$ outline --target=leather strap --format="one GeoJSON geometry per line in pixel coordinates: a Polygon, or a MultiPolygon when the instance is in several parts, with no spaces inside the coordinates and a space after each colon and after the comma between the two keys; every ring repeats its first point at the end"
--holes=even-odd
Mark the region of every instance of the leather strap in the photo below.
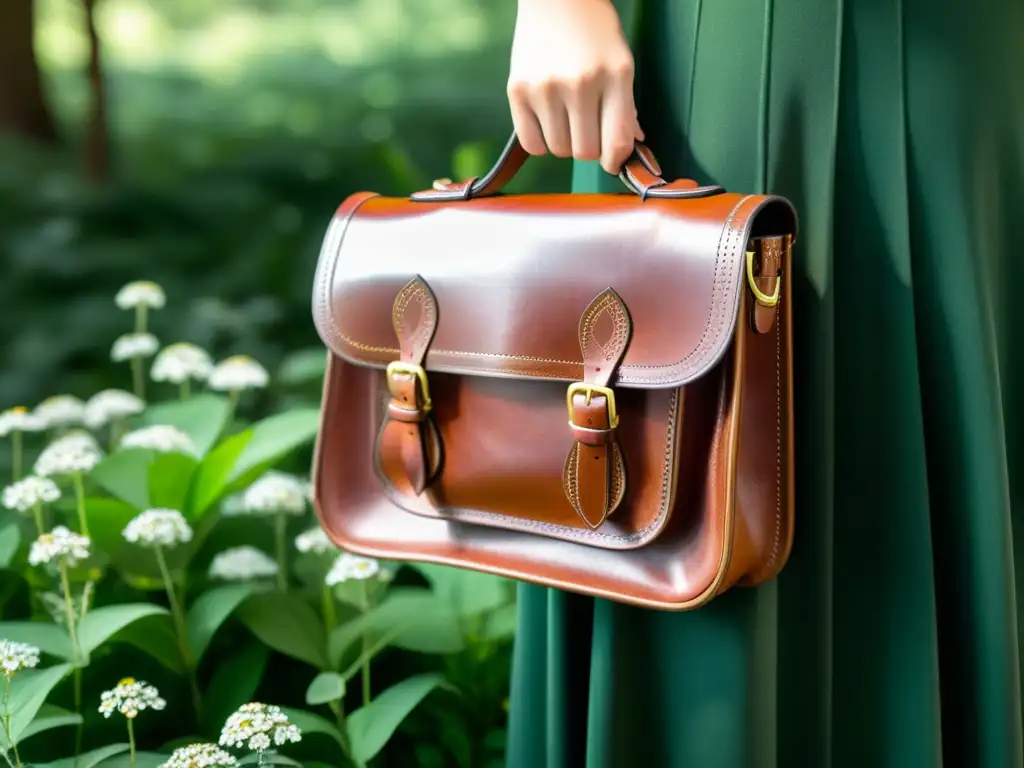
{"type": "Polygon", "coordinates": [[[596,297],[583,313],[579,326],[579,339],[583,355],[584,367],[584,380],[570,386],[567,396],[570,429],[575,442],[566,460],[563,475],[563,486],[568,500],[582,520],[592,529],[599,527],[623,499],[626,485],[625,466],[617,438],[618,415],[613,391],[608,386],[628,347],[632,330],[631,320],[626,306],[616,292],[609,287],[596,297]]]}
{"type": "Polygon", "coordinates": [[[420,495],[436,476],[440,468],[443,451],[442,441],[431,412],[432,406],[426,372],[423,363],[436,330],[438,317],[436,299],[427,284],[418,276],[403,287],[394,301],[392,319],[400,350],[400,359],[387,367],[387,384],[391,396],[378,439],[379,467],[388,480],[398,489],[420,495]]]}
{"type": "MultiPolygon", "coordinates": [[[[455,201],[497,195],[514,177],[529,157],[514,131],[494,166],[483,176],[456,182],[446,179],[436,180],[432,189],[415,192],[410,196],[410,200],[426,202],[455,201]]],[[[700,185],[689,178],[669,182],[661,177],[661,168],[650,149],[640,142],[635,142],[633,153],[627,160],[618,176],[629,190],[642,198],[688,198],[705,197],[725,192],[724,188],[717,185],[700,185]]]]}
{"type": "MultiPolygon", "coordinates": [[[[781,288],[782,271],[786,256],[791,246],[791,235],[755,238],[751,244],[754,255],[753,265],[751,270],[755,287],[765,296],[776,296],[781,288]]],[[[760,334],[766,334],[771,331],[776,318],[777,306],[763,303],[755,298],[750,302],[751,322],[755,331],[760,334]]]]}

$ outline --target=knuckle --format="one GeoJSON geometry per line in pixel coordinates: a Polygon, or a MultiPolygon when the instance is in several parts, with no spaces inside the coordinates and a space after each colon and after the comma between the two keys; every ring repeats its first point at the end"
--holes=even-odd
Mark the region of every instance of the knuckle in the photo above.
{"type": "Polygon", "coordinates": [[[634,62],[631,58],[627,58],[609,62],[605,67],[605,75],[612,79],[617,80],[631,79],[634,76],[635,68],[634,62]]]}

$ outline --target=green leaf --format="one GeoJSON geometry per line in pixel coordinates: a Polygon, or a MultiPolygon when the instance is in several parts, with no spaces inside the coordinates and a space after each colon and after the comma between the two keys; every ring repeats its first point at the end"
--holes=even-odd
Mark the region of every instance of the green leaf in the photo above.
{"type": "Polygon", "coordinates": [[[131,762],[129,754],[119,753],[104,760],[97,764],[97,768],[159,768],[168,760],[169,755],[160,753],[141,751],[136,753],[134,763],[131,762]]]}
{"type": "Polygon", "coordinates": [[[292,353],[286,357],[280,366],[275,377],[279,384],[286,386],[292,386],[321,381],[326,372],[327,352],[321,347],[302,350],[292,353]]]}
{"type": "Polygon", "coordinates": [[[191,499],[186,516],[192,520],[198,519],[212,506],[224,496],[233,468],[252,437],[252,429],[247,429],[224,440],[204,457],[194,477],[191,499]]]}
{"type": "Polygon", "coordinates": [[[194,662],[198,664],[217,630],[246,598],[250,596],[254,589],[253,585],[243,583],[226,585],[212,589],[202,594],[189,609],[187,620],[188,646],[194,662]]]}
{"type": "Polygon", "coordinates": [[[407,679],[385,690],[366,706],[356,710],[348,717],[348,730],[353,758],[364,764],[374,758],[386,744],[403,721],[422,700],[442,682],[442,678],[435,674],[424,674],[407,679]]]}
{"type": "Polygon", "coordinates": [[[204,393],[182,401],[175,401],[157,404],[149,407],[142,417],[144,423],[150,425],[161,424],[173,426],[188,434],[197,448],[197,459],[207,454],[223,430],[230,413],[230,407],[227,398],[209,393],[204,393]]]}
{"type": "Polygon", "coordinates": [[[345,679],[335,672],[320,672],[309,685],[306,692],[306,704],[313,706],[324,704],[335,701],[339,701],[345,696],[345,679]]]}
{"type": "Polygon", "coordinates": [[[147,654],[168,669],[179,674],[185,672],[185,667],[172,619],[169,614],[158,614],[140,619],[125,627],[116,634],[116,641],[130,644],[147,654]]]}
{"type": "Polygon", "coordinates": [[[268,648],[254,639],[244,643],[240,649],[218,663],[213,678],[204,694],[202,712],[205,731],[218,733],[228,717],[243,704],[251,701],[260,684],[267,665],[269,654],[268,648]]]}
{"type": "MultiPolygon", "coordinates": [[[[73,668],[71,664],[61,664],[49,668],[22,671],[15,675],[10,687],[9,710],[12,714],[11,723],[11,732],[15,741],[18,741],[34,719],[54,687],[66,677],[73,668]]],[[[5,734],[0,730],[0,746],[5,749],[9,748],[5,734]]]]}
{"type": "Polygon", "coordinates": [[[252,436],[232,469],[230,480],[233,487],[242,487],[271,466],[302,445],[311,442],[315,437],[319,428],[320,412],[318,408],[305,408],[288,411],[271,416],[255,424],[252,428],[252,436]]]}
{"type": "Polygon", "coordinates": [[[150,465],[148,471],[149,505],[155,508],[169,508],[184,512],[186,507],[187,498],[192,478],[199,464],[198,460],[191,456],[179,453],[165,453],[158,456],[150,465]]]}
{"type": "Polygon", "coordinates": [[[428,563],[420,563],[411,565],[426,577],[437,594],[446,601],[463,617],[469,617],[499,608],[511,601],[512,595],[509,582],[502,578],[489,574],[428,563]]]}
{"type": "Polygon", "coordinates": [[[24,741],[33,736],[59,727],[76,726],[83,722],[82,716],[53,705],[44,704],[40,709],[35,717],[22,732],[18,739],[19,743],[24,741]]]}
{"type": "Polygon", "coordinates": [[[36,764],[33,768],[93,768],[110,757],[129,750],[129,743],[109,745],[84,753],[78,757],[63,758],[46,764],[36,764]]]}
{"type": "Polygon", "coordinates": [[[253,753],[237,761],[237,765],[241,766],[254,764],[272,768],[275,766],[286,766],[290,768],[307,768],[311,765],[307,763],[304,764],[285,756],[274,750],[269,750],[263,754],[262,761],[259,754],[253,753]]]}
{"type": "Polygon", "coordinates": [[[344,749],[344,737],[335,725],[321,716],[302,710],[285,707],[281,707],[282,712],[287,715],[290,721],[299,728],[303,736],[314,733],[324,734],[332,738],[344,749]]]}
{"type": "Polygon", "coordinates": [[[0,638],[26,643],[37,647],[43,652],[69,661],[72,656],[72,648],[69,634],[64,628],[49,622],[24,621],[20,622],[0,622],[0,638]]]}
{"type": "Polygon", "coordinates": [[[89,612],[79,625],[78,632],[79,645],[83,652],[89,654],[124,628],[143,618],[160,614],[169,615],[167,610],[157,605],[148,603],[138,603],[107,606],[95,609],[89,612]]]}
{"type": "Polygon", "coordinates": [[[374,638],[390,637],[390,644],[404,649],[427,653],[453,653],[463,649],[464,643],[459,628],[458,617],[451,606],[436,595],[426,590],[412,588],[408,589],[393,589],[379,605],[336,628],[331,635],[328,645],[330,664],[336,668],[340,666],[347,651],[364,635],[374,638]]]}
{"type": "Polygon", "coordinates": [[[116,498],[140,510],[150,507],[148,477],[149,466],[155,461],[157,454],[151,450],[132,448],[114,452],[105,457],[90,473],[91,479],[116,498]]]}
{"type": "Polygon", "coordinates": [[[11,563],[17,553],[22,540],[20,528],[16,522],[11,522],[0,529],[0,568],[7,568],[11,563]]]}
{"type": "Polygon", "coordinates": [[[517,607],[515,603],[511,603],[500,608],[487,615],[482,629],[479,634],[481,639],[494,641],[506,639],[514,635],[517,627],[518,617],[517,607]]]}
{"type": "Polygon", "coordinates": [[[323,627],[317,614],[307,603],[286,594],[274,592],[253,595],[244,601],[237,611],[239,617],[259,639],[275,650],[321,669],[328,668],[323,627]]]}

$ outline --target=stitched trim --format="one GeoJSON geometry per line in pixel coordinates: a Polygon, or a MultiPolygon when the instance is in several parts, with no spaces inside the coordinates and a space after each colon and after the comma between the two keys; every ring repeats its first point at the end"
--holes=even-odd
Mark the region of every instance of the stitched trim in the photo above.
{"type": "MultiPolygon", "coordinates": [[[[623,384],[666,386],[684,384],[703,373],[706,368],[719,360],[728,344],[736,319],[736,301],[741,276],[739,248],[746,240],[756,214],[767,204],[782,200],[773,196],[748,195],[741,198],[730,213],[723,228],[716,258],[708,318],[698,344],[680,360],[674,363],[657,365],[622,364],[616,382],[623,384]],[[758,203],[739,218],[740,211],[754,198],[758,203]]],[[[332,236],[333,222],[319,258],[331,261],[330,268],[318,268],[318,300],[317,313],[318,327],[325,342],[333,341],[363,352],[394,355],[399,352],[396,348],[365,345],[342,332],[330,310],[329,297],[346,227],[356,210],[365,200],[359,202],[348,215],[340,232],[332,236]]],[[[508,354],[458,350],[432,349],[434,355],[484,358],[583,367],[583,360],[569,360],[508,354]]],[[[464,371],[566,380],[571,377],[562,372],[511,371],[494,371],[478,368],[459,368],[464,371]]],[[[446,370],[442,365],[432,365],[433,370],[446,370]]],[[[349,360],[355,364],[367,365],[367,361],[349,360]]]]}

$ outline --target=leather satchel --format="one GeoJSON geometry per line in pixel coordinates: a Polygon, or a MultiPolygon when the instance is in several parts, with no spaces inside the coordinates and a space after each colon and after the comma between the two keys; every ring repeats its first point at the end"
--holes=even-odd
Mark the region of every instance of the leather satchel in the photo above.
{"type": "Polygon", "coordinates": [[[329,538],[347,551],[387,559],[447,564],[656,609],[695,609],[734,585],[755,585],[775,577],[789,557],[793,527],[793,426],[790,258],[797,222],[791,203],[777,196],[733,193],[689,180],[665,181],[652,153],[640,143],[621,172],[622,194],[501,194],[528,156],[513,136],[491,172],[456,184],[445,178],[405,199],[358,192],[341,203],[328,227],[316,271],[312,307],[317,330],[329,353],[313,476],[316,511],[329,538]]]}

